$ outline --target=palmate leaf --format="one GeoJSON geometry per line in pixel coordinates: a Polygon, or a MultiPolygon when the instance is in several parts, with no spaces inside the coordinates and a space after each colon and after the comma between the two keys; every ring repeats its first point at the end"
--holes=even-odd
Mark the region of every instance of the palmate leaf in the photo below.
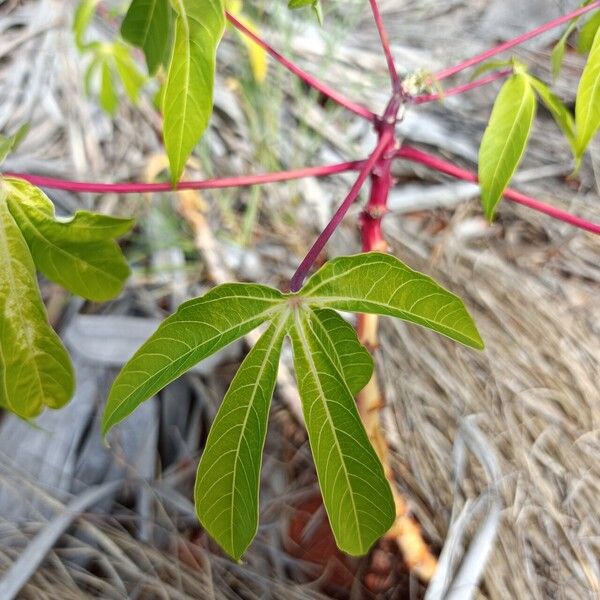
{"type": "Polygon", "coordinates": [[[381,253],[370,253],[347,257],[341,257],[331,260],[309,279],[299,294],[315,305],[344,311],[372,313],[400,318],[426,327],[471,347],[482,348],[483,344],[473,321],[459,298],[446,290],[429,277],[411,269],[393,256],[381,253]]]}
{"type": "Polygon", "coordinates": [[[195,487],[195,502],[197,515],[203,526],[220,544],[229,555],[236,559],[240,558],[256,534],[258,526],[260,470],[267,427],[268,415],[275,385],[279,360],[289,313],[283,313],[267,330],[249,353],[237,372],[214,420],[198,469],[195,487]]]}
{"type": "Polygon", "coordinates": [[[218,286],[202,297],[183,303],[175,313],[163,322],[157,330],[124,367],[112,385],[103,419],[102,428],[104,435],[113,426],[131,413],[140,404],[196,364],[257,327],[270,318],[283,303],[283,295],[276,290],[261,285],[232,283],[218,286]]]}
{"type": "Polygon", "coordinates": [[[166,60],[166,55],[170,52],[171,31],[173,12],[168,0],[132,0],[121,27],[121,34],[124,39],[133,45],[143,49],[149,74],[154,75],[162,63],[166,60]]]}
{"type": "MultiPolygon", "coordinates": [[[[345,380],[343,371],[339,367],[343,359],[338,355],[338,345],[326,343],[329,321],[323,320],[311,310],[304,310],[295,313],[295,326],[291,331],[295,368],[309,440],[327,513],[338,547],[349,554],[358,555],[366,553],[375,541],[389,529],[395,519],[395,508],[392,494],[381,464],[370,442],[357,410],[352,391],[345,380]]],[[[357,364],[354,368],[365,381],[371,376],[372,366],[357,364]]],[[[360,353],[361,346],[354,334],[354,341],[345,340],[353,346],[351,352],[360,353]]]]}
{"type": "Polygon", "coordinates": [[[6,190],[1,185],[0,195],[0,405],[23,418],[32,418],[41,412],[44,407],[59,408],[68,402],[74,390],[74,374],[70,359],[58,336],[50,326],[37,285],[35,269],[28,247],[18,226],[8,208],[6,190]]]}
{"type": "Polygon", "coordinates": [[[580,161],[590,142],[600,127],[600,29],[597,29],[591,49],[578,86],[575,109],[576,139],[575,145],[577,157],[580,161]]]}
{"type": "Polygon", "coordinates": [[[86,211],[78,211],[71,219],[61,220],[55,217],[53,205],[44,193],[34,186],[22,180],[5,178],[2,183],[7,192],[7,204],[27,243],[36,266],[44,275],[74,293],[90,300],[105,301],[119,294],[129,274],[129,268],[115,240],[119,236],[129,231],[133,223],[131,219],[123,219],[91,213],[86,211]]]}
{"type": "Polygon", "coordinates": [[[194,147],[206,129],[212,112],[216,55],[216,51],[225,27],[225,17],[223,0],[171,0],[177,14],[175,24],[175,38],[162,99],[163,115],[164,119],[163,132],[165,146],[170,163],[173,185],[177,182],[194,147]]]}
{"type": "Polygon", "coordinates": [[[363,554],[394,521],[394,506],[391,491],[358,414],[353,397],[368,383],[374,365],[368,352],[359,342],[355,332],[333,309],[374,313],[401,318],[428,327],[475,349],[484,346],[474,324],[461,301],[430,278],[412,270],[393,257],[378,252],[334,259],[313,275],[299,293],[287,294],[256,284],[224,284],[201,297],[185,303],[161,325],[123,369],[113,384],[103,418],[103,433],[130,414],[137,406],[192,366],[263,323],[269,327],[242,364],[227,393],[210,432],[200,465],[195,489],[196,507],[199,519],[216,541],[235,559],[241,556],[255,535],[258,521],[258,485],[267,419],[283,338],[286,334],[292,341],[295,369],[310,442],[327,512],[338,546],[350,554],[363,554]]]}
{"type": "Polygon", "coordinates": [[[536,110],[536,98],[528,76],[524,73],[517,72],[504,83],[495,101],[488,125],[482,139],[479,154],[478,168],[482,202],[486,216],[490,221],[493,217],[497,206],[505,190],[513,176],[524,154],[531,130],[536,110]]]}

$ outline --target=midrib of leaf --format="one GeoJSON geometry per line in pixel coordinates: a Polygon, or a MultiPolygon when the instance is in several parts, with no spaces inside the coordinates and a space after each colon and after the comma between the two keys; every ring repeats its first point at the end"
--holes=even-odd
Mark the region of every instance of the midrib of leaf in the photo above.
{"type": "MultiPolygon", "coordinates": [[[[186,50],[185,73],[185,86],[182,92],[184,95],[184,107],[182,112],[184,116],[187,112],[189,93],[189,89],[191,62],[191,44],[189,24],[185,7],[182,0],[177,0],[177,4],[179,8],[178,13],[178,18],[180,18],[184,27],[186,44],[185,45],[186,50]]],[[[178,138],[180,141],[183,137],[183,133],[185,128],[185,118],[181,118],[178,130],[178,138]]],[[[181,151],[181,143],[179,143],[179,162],[181,162],[181,158],[183,154],[181,151]]],[[[170,68],[175,68],[172,61],[170,68]]],[[[170,72],[167,77],[167,82],[170,78],[170,72]]]]}
{"type": "MultiPolygon", "coordinates": [[[[472,339],[460,330],[423,316],[401,309],[396,308],[384,303],[372,300],[330,296],[324,297],[314,297],[310,296],[309,298],[311,305],[317,305],[323,307],[327,307],[330,303],[339,302],[347,302],[350,300],[358,302],[364,305],[371,305],[379,307],[387,311],[392,311],[398,314],[403,314],[407,316],[407,320],[411,322],[423,322],[431,325],[431,329],[439,332],[437,328],[441,326],[463,338],[472,339]]],[[[436,293],[421,297],[416,300],[415,304],[435,295],[444,296],[440,291],[436,293]]],[[[438,312],[442,310],[445,307],[439,307],[438,312]]],[[[460,311],[459,306],[454,312],[460,311]]],[[[403,283],[408,284],[413,280],[403,283]]]]}
{"type": "MultiPolygon", "coordinates": [[[[109,270],[104,270],[85,260],[81,257],[70,253],[62,248],[54,242],[46,237],[34,223],[29,218],[26,212],[19,208],[18,209],[19,212],[31,227],[33,234],[63,255],[67,257],[67,260],[75,260],[76,262],[84,264],[89,269],[104,277],[106,277],[116,282],[120,285],[121,281],[118,277],[114,276],[109,270]]],[[[77,273],[76,273],[84,288],[89,289],[89,287],[78,271],[77,273]]]]}
{"type": "MultiPolygon", "coordinates": [[[[109,422],[122,406],[133,396],[141,391],[152,387],[153,382],[161,377],[164,372],[183,362],[189,358],[189,356],[198,350],[198,346],[189,350],[174,361],[167,364],[163,367],[155,372],[146,380],[145,384],[136,388],[127,395],[123,397],[119,403],[115,405],[113,409],[110,413],[106,413],[103,420],[109,422]]],[[[219,332],[212,337],[202,342],[202,346],[210,344],[219,338],[260,318],[266,317],[262,322],[268,319],[268,315],[283,309],[281,303],[274,300],[278,305],[259,314],[254,315],[244,321],[238,322],[228,329],[219,332]]],[[[250,298],[265,301],[265,298],[254,298],[247,296],[243,296],[244,299],[250,298]]],[[[197,324],[199,321],[189,321],[190,324],[197,324]]],[[[117,387],[121,387],[127,384],[122,383],[117,387]]],[[[184,323],[187,321],[178,321],[178,324],[184,323]]],[[[235,296],[230,297],[235,299],[235,296]]],[[[219,300],[218,297],[215,301],[219,300]]],[[[126,385],[131,386],[131,384],[126,385]]]]}
{"type": "Polygon", "coordinates": [[[157,0],[149,0],[151,4],[151,9],[145,22],[145,27],[143,31],[143,40],[141,46],[144,47],[148,39],[148,35],[150,30],[150,26],[155,13],[157,4],[157,0]]]}
{"type": "MultiPolygon", "coordinates": [[[[13,271],[12,266],[13,261],[11,256],[7,238],[7,233],[2,223],[0,221],[0,242],[2,246],[1,250],[7,259],[8,270],[7,277],[13,295],[17,296],[17,288],[13,271]]],[[[13,304],[17,307],[21,327],[25,334],[29,348],[30,357],[35,356],[36,349],[31,336],[32,330],[29,328],[22,312],[22,305],[20,301],[13,304]]],[[[9,210],[5,198],[0,193],[0,210],[6,211],[7,218],[11,220],[16,229],[20,234],[20,229],[9,210]]],[[[33,369],[40,397],[43,397],[43,385],[41,379],[35,360],[33,361],[33,369]]],[[[6,370],[4,369],[3,381],[5,390],[5,396],[12,412],[18,412],[12,405],[10,401],[6,378],[6,370]]]]}
{"type": "MultiPolygon", "coordinates": [[[[299,340],[303,348],[304,353],[315,383],[318,388],[323,405],[334,441],[339,457],[352,505],[354,521],[357,534],[360,536],[360,526],[352,487],[348,471],[346,467],[345,456],[340,446],[337,434],[337,430],[333,422],[324,391],[319,378],[319,372],[314,362],[310,346],[306,338],[302,322],[300,316],[300,311],[297,309],[294,316],[299,340]]],[[[341,376],[341,380],[346,385],[345,380],[341,376]]],[[[360,542],[362,547],[362,538],[360,542]]]]}
{"type": "MultiPolygon", "coordinates": [[[[240,434],[236,448],[234,466],[232,477],[232,485],[231,496],[232,500],[230,514],[230,535],[231,547],[234,548],[234,505],[233,500],[236,488],[237,474],[237,470],[241,445],[249,416],[253,407],[252,403],[248,403],[248,407],[245,414],[240,434]]],[[[268,351],[265,354],[265,360],[262,362],[257,379],[252,389],[252,397],[254,397],[262,382],[262,378],[274,347],[279,343],[279,337],[288,320],[290,313],[289,307],[287,310],[283,311],[271,342],[268,347],[268,351]]]]}

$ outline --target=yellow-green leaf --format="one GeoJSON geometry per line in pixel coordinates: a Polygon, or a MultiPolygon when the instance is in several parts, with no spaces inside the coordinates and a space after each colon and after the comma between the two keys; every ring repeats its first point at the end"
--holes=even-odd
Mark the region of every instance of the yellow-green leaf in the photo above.
{"type": "Polygon", "coordinates": [[[45,406],[58,409],[70,400],[74,389],[74,374],[70,359],[58,336],[50,326],[37,284],[35,269],[29,250],[20,230],[8,208],[6,200],[6,191],[2,185],[0,194],[0,405],[23,418],[31,418],[39,414],[45,406]]]}
{"type": "Polygon", "coordinates": [[[502,87],[495,101],[488,125],[484,133],[480,147],[478,168],[482,202],[487,218],[492,219],[500,199],[518,167],[526,148],[536,111],[536,98],[528,76],[524,73],[517,73],[509,78],[502,87]]]}
{"type": "Polygon", "coordinates": [[[600,127],[600,28],[596,33],[587,61],[578,86],[575,111],[576,135],[576,156],[580,160],[592,139],[600,127]]]}
{"type": "Polygon", "coordinates": [[[222,0],[171,0],[176,11],[175,38],[162,101],[164,121],[163,132],[165,146],[170,163],[172,180],[174,184],[179,180],[189,156],[206,129],[212,113],[216,55],[216,51],[225,27],[224,9],[222,0]]]}
{"type": "Polygon", "coordinates": [[[175,313],[165,320],[122,369],[112,386],[104,413],[102,428],[104,435],[117,423],[134,411],[137,406],[202,360],[259,326],[281,309],[283,295],[276,290],[261,285],[232,283],[218,286],[205,295],[182,304],[175,313]]]}
{"type": "Polygon", "coordinates": [[[483,344],[476,327],[461,300],[429,277],[411,269],[394,256],[374,252],[345,257],[338,257],[328,262],[307,281],[298,295],[313,306],[332,308],[338,310],[386,315],[406,320],[426,327],[471,347],[482,348],[483,344]]]}
{"type": "Polygon", "coordinates": [[[289,313],[283,313],[268,329],[249,353],[239,368],[225,396],[213,423],[199,464],[195,486],[195,504],[198,517],[202,525],[230,556],[236,559],[240,558],[256,534],[258,526],[260,472],[270,406],[276,380],[280,355],[289,313]]]}
{"type": "MultiPolygon", "coordinates": [[[[338,345],[331,346],[324,342],[323,331],[328,325],[310,310],[298,310],[295,314],[294,326],[291,331],[295,368],[306,426],[325,506],[338,547],[352,556],[365,554],[376,540],[390,528],[395,518],[395,507],[390,487],[385,477],[382,466],[371,444],[357,410],[353,395],[339,366],[343,359],[337,355],[338,345]]],[[[364,377],[371,373],[366,366],[364,377]]],[[[356,339],[353,346],[361,346],[356,339]]]]}
{"type": "Polygon", "coordinates": [[[122,219],[79,210],[71,219],[59,219],[55,217],[53,204],[42,191],[23,180],[5,178],[3,183],[7,191],[8,206],[13,217],[18,224],[29,247],[36,266],[44,275],[72,292],[90,300],[103,301],[113,298],[120,293],[129,274],[129,268],[115,239],[129,230],[133,223],[131,219],[122,219]]]}

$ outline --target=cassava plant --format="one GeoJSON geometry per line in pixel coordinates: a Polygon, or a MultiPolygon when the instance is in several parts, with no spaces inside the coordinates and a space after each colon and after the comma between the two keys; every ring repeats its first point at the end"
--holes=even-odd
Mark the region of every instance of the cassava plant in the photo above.
{"type": "MultiPolygon", "coordinates": [[[[377,114],[326,85],[274,49],[259,34],[238,0],[132,0],[121,24],[122,38],[109,43],[86,40],[86,29],[101,3],[97,0],[83,0],[74,18],[75,41],[87,60],[86,89],[97,92],[101,106],[110,113],[118,107],[117,85],[135,102],[145,82],[154,77],[161,85],[155,101],[162,115],[164,145],[170,163],[171,183],[95,183],[58,180],[29,174],[4,173],[0,180],[0,405],[29,420],[45,407],[60,408],[73,394],[74,375],[68,354],[48,322],[36,280],[36,270],[75,294],[100,302],[119,295],[129,270],[115,240],[129,231],[132,221],[80,211],[69,219],[56,218],[52,203],[37,186],[75,191],[133,193],[246,186],[357,171],[354,184],[299,266],[285,292],[257,283],[226,283],[182,304],[149,338],[119,373],[109,394],[102,423],[103,436],[150,397],[205,358],[260,326],[264,331],[239,368],[216,415],[199,464],[195,488],[195,505],[200,523],[230,556],[239,560],[254,537],[258,528],[260,472],[269,411],[283,342],[289,338],[307,431],[327,515],[339,548],[352,555],[364,554],[385,533],[398,541],[410,565],[424,578],[430,577],[436,562],[420,539],[393,481],[377,410],[383,405],[369,350],[377,346],[378,316],[402,319],[430,329],[470,348],[483,349],[483,342],[463,302],[426,275],[416,272],[388,253],[381,226],[393,180],[391,171],[397,159],[417,162],[460,179],[480,182],[483,211],[491,221],[503,197],[598,235],[600,226],[508,188],[527,146],[538,101],[550,111],[571,149],[577,169],[600,123],[600,1],[584,3],[579,9],[441,72],[399,75],[376,0],[369,1],[390,76],[391,92],[385,112],[377,114]],[[377,144],[365,160],[273,173],[196,181],[180,181],[187,162],[211,120],[218,46],[228,24],[243,38],[256,79],[264,78],[267,54],[321,94],[374,125],[377,144]],[[478,175],[398,141],[396,127],[408,108],[462,93],[504,78],[480,146],[478,175]],[[546,84],[515,59],[491,60],[513,47],[563,24],[568,27],[553,52],[553,71],[557,75],[569,36],[578,31],[577,48],[589,56],[579,82],[574,115],[546,84]],[[363,254],[333,258],[307,279],[315,263],[368,179],[371,195],[360,216],[363,254]],[[468,68],[478,66],[473,81],[442,90],[442,81],[468,68]],[[142,74],[129,45],[142,49],[148,74],[142,74]],[[340,315],[339,311],[358,313],[356,332],[340,315]]],[[[290,0],[290,9],[308,7],[323,21],[319,0],[290,0]]],[[[0,159],[12,150],[21,134],[0,140],[0,159]]]]}

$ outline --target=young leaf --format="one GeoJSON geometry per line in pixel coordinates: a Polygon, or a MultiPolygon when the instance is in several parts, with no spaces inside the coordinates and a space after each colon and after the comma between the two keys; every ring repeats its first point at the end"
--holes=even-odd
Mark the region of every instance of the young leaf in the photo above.
{"type": "Polygon", "coordinates": [[[233,380],[212,425],[198,469],[195,487],[195,504],[198,517],[202,525],[230,556],[238,560],[252,541],[258,529],[260,472],[270,406],[275,385],[280,355],[289,313],[284,313],[267,330],[246,357],[233,380]]]}
{"type": "Polygon", "coordinates": [[[8,208],[6,200],[6,191],[3,186],[0,190],[0,298],[0,406],[4,407],[23,418],[32,418],[41,412],[45,405],[51,408],[59,408],[70,400],[74,389],[74,374],[70,359],[58,336],[50,326],[38,288],[34,264],[25,241],[18,226],[8,208]]]}
{"type": "Polygon", "coordinates": [[[133,45],[143,49],[148,69],[150,75],[154,75],[165,59],[165,55],[170,51],[170,34],[172,23],[172,10],[169,4],[169,0],[132,0],[131,4],[121,26],[121,34],[124,39],[133,45]]]}
{"type": "Polygon", "coordinates": [[[600,28],[596,33],[587,61],[578,86],[575,110],[576,136],[576,156],[580,161],[590,142],[600,127],[600,28]]]}
{"type": "Polygon", "coordinates": [[[569,24],[561,37],[554,47],[551,54],[551,63],[553,79],[555,80],[559,77],[562,66],[568,38],[575,29],[577,25],[577,18],[569,24]]]}
{"type": "MultiPolygon", "coordinates": [[[[291,330],[295,369],[311,448],[327,513],[338,547],[351,555],[365,554],[375,541],[389,529],[395,518],[395,507],[390,488],[379,460],[371,445],[357,410],[353,395],[339,367],[342,359],[337,353],[337,347],[324,343],[323,332],[327,330],[327,323],[311,311],[296,311],[295,326],[291,330]]],[[[364,378],[370,375],[370,368],[365,368],[364,378]]],[[[360,345],[355,338],[354,344],[358,349],[360,345]]]]}
{"type": "Polygon", "coordinates": [[[138,69],[130,54],[129,50],[126,46],[119,44],[113,44],[113,54],[114,64],[121,80],[124,89],[128,97],[134,104],[138,102],[139,93],[146,80],[144,76],[138,69]]]}
{"type": "Polygon", "coordinates": [[[509,78],[502,87],[495,101],[488,125],[483,136],[479,153],[479,177],[482,203],[488,220],[492,220],[496,207],[515,172],[523,156],[531,130],[536,110],[536,98],[527,74],[517,73],[509,78]]]}
{"type": "Polygon", "coordinates": [[[74,18],[73,26],[73,30],[77,47],[80,51],[85,50],[89,45],[84,40],[85,33],[94,15],[100,0],[82,0],[77,7],[74,18]]]}
{"type": "Polygon", "coordinates": [[[206,129],[212,112],[216,51],[225,27],[223,0],[172,0],[177,13],[174,45],[164,90],[163,103],[164,126],[163,131],[164,141],[171,168],[172,184],[177,182],[194,147],[206,129]]]}
{"type": "Polygon", "coordinates": [[[597,32],[600,28],[600,10],[592,15],[581,28],[577,40],[577,51],[583,54],[588,54],[592,48],[593,42],[597,32]]]}
{"type": "Polygon", "coordinates": [[[7,201],[10,212],[19,226],[28,245],[37,268],[47,277],[74,293],[91,300],[104,301],[112,298],[119,294],[129,274],[129,268],[115,240],[131,228],[133,221],[79,211],[69,220],[60,220],[55,217],[53,204],[41,190],[22,180],[6,178],[4,184],[7,190],[7,201]]]}
{"type": "Polygon", "coordinates": [[[548,87],[544,82],[532,76],[529,76],[529,81],[543,103],[552,115],[555,121],[565,136],[574,152],[575,144],[575,122],[573,116],[569,110],[562,102],[548,87]]]}
{"type": "Polygon", "coordinates": [[[144,401],[199,362],[262,324],[282,309],[283,294],[274,289],[259,285],[231,283],[218,286],[205,295],[182,304],[174,314],[165,320],[122,369],[112,386],[103,417],[102,430],[103,436],[116,424],[130,414],[144,401]]]}
{"type": "Polygon", "coordinates": [[[101,65],[101,80],[99,98],[102,109],[110,115],[114,115],[119,103],[117,94],[115,89],[109,61],[110,56],[106,56],[101,65]]]}
{"type": "Polygon", "coordinates": [[[483,349],[483,343],[472,319],[460,299],[442,287],[429,277],[413,270],[391,255],[373,252],[353,256],[336,258],[327,263],[311,277],[298,294],[312,305],[346,311],[381,314],[403,319],[426,327],[471,347],[483,349]]]}
{"type": "Polygon", "coordinates": [[[0,165],[7,156],[17,148],[26,136],[29,130],[29,124],[25,123],[19,127],[16,133],[10,136],[6,136],[0,135],[0,165]]]}

